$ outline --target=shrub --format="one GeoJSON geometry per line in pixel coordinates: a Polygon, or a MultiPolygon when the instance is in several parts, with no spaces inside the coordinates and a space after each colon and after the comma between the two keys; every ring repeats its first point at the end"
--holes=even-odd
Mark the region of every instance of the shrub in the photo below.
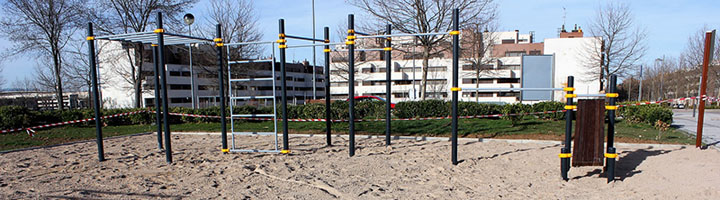
{"type": "MultiPolygon", "coordinates": [[[[533,112],[537,112],[554,111],[563,110],[565,104],[561,102],[549,101],[545,102],[540,102],[532,105],[532,108],[533,112]]],[[[542,119],[558,120],[562,120],[566,117],[564,112],[558,112],[554,113],[544,114],[535,115],[542,119]]]]}
{"type": "Polygon", "coordinates": [[[649,105],[631,106],[623,107],[617,110],[618,115],[622,117],[626,120],[630,122],[637,123],[645,123],[651,125],[655,125],[658,120],[664,123],[671,124],[672,122],[672,110],[668,107],[660,105],[654,104],[649,105]]]}
{"type": "MultiPolygon", "coordinates": [[[[524,113],[532,111],[532,107],[531,105],[527,105],[520,103],[515,103],[513,104],[507,104],[503,106],[502,113],[503,114],[524,113]]],[[[525,117],[526,116],[520,115],[516,115],[514,116],[503,116],[503,119],[510,120],[512,125],[512,126],[516,125],[519,121],[525,117]]]]}
{"type": "Polygon", "coordinates": [[[29,124],[34,123],[37,114],[24,107],[18,106],[2,106],[0,109],[0,129],[4,129],[17,128],[28,126],[29,124]]]}
{"type": "Polygon", "coordinates": [[[396,104],[395,109],[395,116],[402,118],[430,117],[441,117],[450,115],[450,103],[440,100],[424,100],[422,101],[412,101],[400,102],[396,104]]]}

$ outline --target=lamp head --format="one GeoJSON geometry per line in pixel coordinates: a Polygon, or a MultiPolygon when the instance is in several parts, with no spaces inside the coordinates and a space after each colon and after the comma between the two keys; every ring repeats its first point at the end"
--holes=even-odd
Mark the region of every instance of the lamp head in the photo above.
{"type": "Polygon", "coordinates": [[[185,23],[188,25],[189,25],[193,24],[195,19],[193,15],[189,13],[185,14],[183,18],[185,23]]]}

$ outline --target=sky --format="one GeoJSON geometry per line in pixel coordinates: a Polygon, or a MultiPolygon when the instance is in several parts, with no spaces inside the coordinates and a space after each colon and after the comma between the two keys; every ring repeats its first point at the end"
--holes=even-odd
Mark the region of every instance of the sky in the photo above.
{"type": "MultiPolygon", "coordinates": [[[[654,59],[664,56],[678,56],[686,46],[688,36],[696,32],[705,25],[712,28],[720,28],[720,4],[713,0],[678,1],[674,0],[645,0],[643,1],[629,1],[636,23],[647,30],[647,37],[646,41],[648,49],[643,59],[643,63],[651,63],[654,59]]],[[[555,38],[564,18],[566,29],[571,29],[575,23],[584,28],[586,32],[598,6],[602,4],[604,0],[496,0],[499,11],[499,31],[520,30],[521,33],[535,32],[536,42],[540,42],[545,38],[555,38]]],[[[259,29],[264,35],[262,40],[276,40],[278,31],[278,19],[285,19],[286,33],[312,37],[312,0],[259,0],[253,1],[258,18],[259,29]]],[[[340,24],[346,21],[348,14],[356,14],[356,23],[370,17],[360,10],[348,4],[343,0],[316,0],[315,5],[316,26],[315,31],[318,38],[322,37],[323,27],[328,26],[331,30],[331,36],[337,34],[336,30],[340,24]]],[[[36,57],[22,55],[1,63],[4,69],[1,75],[8,82],[5,87],[9,86],[12,81],[33,75],[36,57]]],[[[287,55],[288,61],[299,61],[307,59],[312,62],[312,51],[309,47],[304,49],[289,49],[287,55]]],[[[204,14],[208,9],[208,0],[200,0],[189,12],[196,16],[196,21],[205,20],[204,14]]],[[[13,44],[4,38],[0,38],[0,49],[4,50],[11,48],[13,44]]],[[[322,48],[316,48],[318,58],[322,57],[322,48]]],[[[303,42],[289,41],[288,44],[299,44],[303,42]]],[[[318,64],[322,59],[317,59],[318,64]]]]}

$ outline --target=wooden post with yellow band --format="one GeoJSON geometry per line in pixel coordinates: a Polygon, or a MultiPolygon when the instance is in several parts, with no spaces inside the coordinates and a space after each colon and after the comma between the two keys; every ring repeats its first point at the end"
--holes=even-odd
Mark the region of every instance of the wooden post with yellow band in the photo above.
{"type": "Polygon", "coordinates": [[[616,102],[617,95],[609,95],[612,94],[616,94],[617,90],[617,75],[611,75],[610,77],[607,97],[609,98],[609,105],[606,107],[608,115],[607,136],[607,147],[605,155],[606,159],[606,165],[605,169],[608,183],[614,181],[615,175],[615,163],[617,155],[616,149],[614,146],[615,120],[615,116],[617,107],[616,102]]]}
{"type": "Polygon", "coordinates": [[[568,76],[567,81],[567,87],[562,90],[567,91],[566,97],[565,116],[566,120],[565,127],[565,134],[564,145],[559,156],[561,160],[561,173],[562,179],[566,181],[569,180],[568,176],[568,172],[570,168],[571,150],[572,127],[573,117],[573,111],[576,107],[573,102],[573,100],[577,95],[574,94],[574,76],[568,76]]]}

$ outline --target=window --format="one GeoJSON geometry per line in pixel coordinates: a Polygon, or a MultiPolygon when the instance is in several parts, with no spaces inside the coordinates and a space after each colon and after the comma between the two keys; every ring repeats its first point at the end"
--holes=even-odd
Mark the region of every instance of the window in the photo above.
{"type": "Polygon", "coordinates": [[[493,83],[493,79],[482,79],[482,78],[478,81],[474,78],[465,78],[462,83],[465,84],[474,84],[479,82],[481,84],[491,84],[493,83]]]}
{"type": "Polygon", "coordinates": [[[498,97],[519,97],[520,92],[499,92],[498,95],[498,97]]]}
{"type": "Polygon", "coordinates": [[[517,57],[525,55],[527,53],[524,51],[506,51],[505,53],[505,57],[517,57]]]}
{"type": "Polygon", "coordinates": [[[394,84],[397,85],[408,85],[412,84],[412,81],[410,80],[401,80],[397,81],[394,81],[394,84]]]}
{"type": "MultiPolygon", "coordinates": [[[[463,70],[468,71],[475,71],[477,68],[473,65],[463,65],[463,70]]],[[[489,64],[484,64],[486,65],[480,65],[480,70],[489,70],[494,68],[494,66],[489,64]]]]}
{"type": "Polygon", "coordinates": [[[529,52],[529,55],[541,55],[541,51],[539,50],[533,50],[529,52]]]}
{"type": "Polygon", "coordinates": [[[170,98],[171,103],[191,103],[191,101],[190,97],[181,97],[177,98],[170,98]]]}
{"type": "Polygon", "coordinates": [[[182,74],[178,71],[170,71],[169,74],[171,76],[179,76],[182,74]]]}
{"type": "Polygon", "coordinates": [[[189,84],[170,84],[170,89],[173,90],[190,90],[191,88],[189,84]]]}
{"type": "Polygon", "coordinates": [[[502,65],[497,69],[503,70],[507,69],[512,70],[520,70],[520,65],[502,65]]]}
{"type": "Polygon", "coordinates": [[[499,84],[504,83],[519,83],[520,81],[520,79],[518,78],[499,78],[501,79],[497,79],[497,81],[499,84]]]}
{"type": "Polygon", "coordinates": [[[502,44],[514,44],[515,42],[515,40],[513,39],[503,39],[502,42],[502,44]]]}
{"type": "Polygon", "coordinates": [[[404,93],[392,93],[395,98],[408,98],[409,96],[410,95],[406,92],[404,93]]]}

